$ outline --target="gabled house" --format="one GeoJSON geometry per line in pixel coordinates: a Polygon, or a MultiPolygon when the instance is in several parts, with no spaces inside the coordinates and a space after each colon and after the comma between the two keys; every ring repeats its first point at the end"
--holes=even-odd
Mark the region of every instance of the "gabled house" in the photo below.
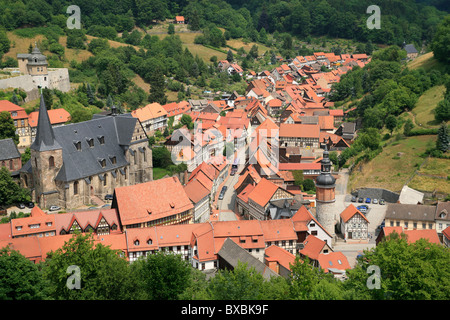
{"type": "Polygon", "coordinates": [[[324,241],[313,235],[308,235],[303,242],[304,247],[300,251],[299,249],[299,254],[302,259],[308,258],[311,264],[315,267],[320,267],[319,258],[321,254],[327,254],[333,251],[331,247],[324,241]]]}
{"type": "Polygon", "coordinates": [[[156,102],[146,105],[147,106],[132,111],[131,115],[139,120],[143,127],[147,135],[153,135],[156,130],[163,131],[167,127],[168,115],[167,111],[158,103],[156,102]]]}
{"type": "Polygon", "coordinates": [[[340,229],[342,234],[347,242],[361,241],[365,242],[369,241],[368,235],[368,231],[369,221],[352,203],[340,214],[340,229]]]}

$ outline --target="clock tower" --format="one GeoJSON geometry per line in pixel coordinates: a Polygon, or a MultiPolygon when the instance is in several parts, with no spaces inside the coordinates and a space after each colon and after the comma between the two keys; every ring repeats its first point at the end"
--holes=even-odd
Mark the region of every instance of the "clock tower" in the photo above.
{"type": "Polygon", "coordinates": [[[329,153],[326,146],[321,163],[321,173],[316,179],[316,216],[319,222],[332,237],[334,243],[335,231],[335,187],[336,179],[331,174],[331,168],[332,164],[329,158],[329,153]]]}

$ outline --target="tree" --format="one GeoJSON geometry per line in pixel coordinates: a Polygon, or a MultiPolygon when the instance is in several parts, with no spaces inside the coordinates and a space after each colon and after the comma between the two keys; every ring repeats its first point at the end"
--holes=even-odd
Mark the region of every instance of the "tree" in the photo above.
{"type": "Polygon", "coordinates": [[[258,47],[256,44],[252,46],[249,52],[249,56],[253,58],[254,59],[256,59],[258,56],[258,47]]]}
{"type": "Polygon", "coordinates": [[[164,74],[160,68],[161,67],[156,67],[152,74],[151,73],[149,81],[150,85],[150,93],[148,97],[148,101],[151,102],[157,102],[161,104],[162,105],[166,104],[167,100],[167,96],[165,94],[165,85],[164,74]]]}
{"type": "Polygon", "coordinates": [[[37,265],[33,263],[17,251],[12,250],[8,247],[0,248],[0,300],[41,300],[46,298],[46,285],[42,274],[37,265]]]}
{"type": "Polygon", "coordinates": [[[153,166],[157,168],[165,168],[170,165],[174,165],[173,164],[170,151],[165,147],[163,146],[159,146],[152,148],[152,154],[153,166]]]}
{"type": "Polygon", "coordinates": [[[28,202],[31,200],[30,190],[21,187],[15,182],[11,176],[11,174],[8,169],[4,165],[0,169],[0,206],[4,205],[8,206],[15,203],[28,202]]]}
{"type": "Polygon", "coordinates": [[[8,52],[10,48],[10,41],[4,31],[0,29],[0,58],[1,58],[3,54],[8,52]]]}
{"type": "Polygon", "coordinates": [[[373,249],[365,250],[363,256],[357,259],[357,265],[352,269],[347,271],[348,279],[344,283],[348,299],[406,300],[449,300],[450,293],[447,289],[450,285],[450,251],[443,246],[432,243],[425,239],[421,239],[413,243],[408,243],[406,235],[394,232],[382,241],[373,249]],[[380,269],[379,279],[380,289],[374,289],[366,284],[370,281],[369,276],[374,275],[374,271],[370,271],[369,266],[376,266],[380,269]]]}
{"type": "Polygon", "coordinates": [[[414,125],[411,119],[409,119],[405,122],[404,129],[404,134],[405,136],[409,136],[409,135],[411,131],[414,127],[414,125]]]}
{"type": "Polygon", "coordinates": [[[0,113],[0,139],[5,139],[12,138],[17,145],[19,142],[19,137],[16,133],[16,128],[14,124],[14,122],[9,112],[5,111],[1,112],[0,113]]]}
{"type": "Polygon", "coordinates": [[[53,299],[76,300],[117,300],[138,299],[142,297],[136,289],[135,277],[131,275],[127,260],[122,255],[118,250],[113,250],[100,243],[94,244],[94,238],[92,233],[84,234],[76,233],[60,248],[49,253],[43,265],[43,271],[44,277],[49,283],[49,294],[53,299]],[[67,285],[70,274],[66,273],[70,266],[76,266],[80,272],[80,289],[70,289],[67,285]]]}
{"type": "Polygon", "coordinates": [[[433,52],[436,59],[446,64],[450,64],[450,48],[448,45],[450,42],[450,16],[447,15],[445,18],[437,28],[431,43],[431,48],[433,52]]]}
{"type": "Polygon", "coordinates": [[[168,27],[168,34],[171,35],[175,34],[175,29],[174,24],[170,23],[168,27]]]}
{"type": "Polygon", "coordinates": [[[187,114],[183,114],[179,121],[182,127],[183,126],[187,126],[188,129],[192,129],[194,128],[194,124],[191,117],[187,114]]]}
{"type": "Polygon", "coordinates": [[[315,267],[310,263],[310,259],[307,257],[301,260],[297,255],[295,261],[291,268],[291,274],[289,280],[289,299],[298,299],[302,300],[319,298],[329,300],[331,299],[336,300],[342,298],[340,283],[332,275],[324,273],[323,269],[315,267]],[[318,294],[321,292],[332,293],[325,297],[318,294]]]}
{"type": "Polygon", "coordinates": [[[286,280],[281,277],[273,277],[269,280],[265,280],[261,273],[257,272],[254,267],[248,267],[247,264],[239,261],[237,266],[232,270],[221,270],[210,280],[206,289],[209,298],[215,300],[238,300],[283,299],[288,291],[288,286],[286,280]]]}
{"type": "Polygon", "coordinates": [[[311,179],[305,179],[302,184],[303,188],[303,189],[305,192],[308,191],[314,191],[315,189],[315,184],[313,180],[311,179]]]}
{"type": "Polygon", "coordinates": [[[438,104],[434,110],[434,114],[435,120],[440,122],[445,121],[449,121],[450,119],[450,98],[446,98],[441,101],[438,104]]]}
{"type": "Polygon", "coordinates": [[[391,133],[392,136],[392,134],[394,129],[396,128],[397,124],[397,118],[393,115],[389,115],[386,119],[385,121],[386,127],[391,133]]]}
{"type": "Polygon", "coordinates": [[[438,134],[436,144],[436,148],[442,152],[446,152],[450,147],[450,133],[448,127],[445,123],[442,123],[438,131],[438,134]]]}
{"type": "Polygon", "coordinates": [[[233,54],[230,48],[227,53],[227,60],[229,63],[233,62],[234,58],[233,54]]]}
{"type": "Polygon", "coordinates": [[[192,268],[187,261],[183,260],[180,255],[171,254],[158,251],[158,252],[136,261],[131,265],[131,269],[134,276],[138,279],[137,290],[141,292],[145,295],[145,299],[156,300],[177,300],[190,285],[192,268]]]}

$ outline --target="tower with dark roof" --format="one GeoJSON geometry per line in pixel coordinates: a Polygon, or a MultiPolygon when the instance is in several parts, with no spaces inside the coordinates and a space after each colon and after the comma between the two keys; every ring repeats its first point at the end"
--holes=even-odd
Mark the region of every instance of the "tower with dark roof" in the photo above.
{"type": "Polygon", "coordinates": [[[40,102],[37,131],[35,139],[30,148],[31,164],[33,177],[35,198],[41,207],[47,207],[51,205],[59,205],[58,190],[56,183],[55,178],[63,164],[63,159],[62,148],[56,139],[48,114],[43,95],[41,95],[40,102]]]}
{"type": "Polygon", "coordinates": [[[334,239],[335,233],[335,214],[334,210],[335,196],[335,185],[336,179],[332,176],[331,172],[331,168],[332,164],[329,158],[329,152],[325,146],[325,150],[323,154],[323,158],[321,162],[321,174],[317,177],[315,182],[316,186],[316,216],[319,222],[334,239]]]}

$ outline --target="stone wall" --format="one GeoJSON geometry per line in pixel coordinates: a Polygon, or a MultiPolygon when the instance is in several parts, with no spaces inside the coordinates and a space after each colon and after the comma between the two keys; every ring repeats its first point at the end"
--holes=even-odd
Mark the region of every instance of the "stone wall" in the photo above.
{"type": "Polygon", "coordinates": [[[379,199],[383,199],[387,202],[392,203],[396,203],[399,199],[399,194],[396,193],[386,189],[378,188],[361,188],[352,192],[352,195],[363,198],[379,199]]]}

